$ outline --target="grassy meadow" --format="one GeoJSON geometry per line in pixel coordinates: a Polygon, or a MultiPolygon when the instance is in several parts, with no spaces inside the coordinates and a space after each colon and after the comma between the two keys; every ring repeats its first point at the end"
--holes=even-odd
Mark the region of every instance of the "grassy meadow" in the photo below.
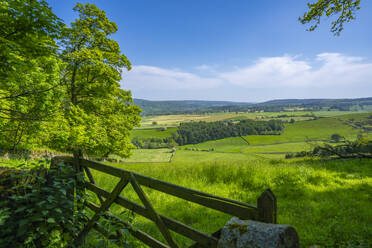
{"type": "Polygon", "coordinates": [[[109,156],[110,158],[117,159],[120,161],[130,163],[144,162],[153,163],[160,163],[169,162],[172,156],[172,151],[171,149],[167,149],[163,148],[165,149],[137,149],[133,150],[133,154],[128,158],[123,158],[115,155],[109,156]]]}
{"type": "MultiPolygon", "coordinates": [[[[220,158],[208,161],[195,161],[183,160],[188,154],[177,154],[173,163],[159,164],[111,164],[117,167],[176,184],[255,205],[257,197],[267,188],[271,188],[277,197],[278,201],[278,222],[294,226],[298,231],[302,247],[317,245],[321,247],[367,247],[367,242],[371,246],[372,220],[372,209],[370,205],[372,198],[372,160],[336,160],[332,161],[310,160],[292,160],[288,161],[280,160],[254,159],[229,162],[227,156],[225,161],[220,158]]],[[[199,230],[209,233],[214,232],[223,226],[230,216],[150,189],[144,189],[154,207],[158,212],[187,224],[199,230]]],[[[162,240],[154,224],[137,215],[134,220],[134,226],[149,233],[162,240]]],[[[108,190],[112,190],[117,180],[109,179],[106,175],[96,172],[95,176],[97,184],[108,190]]],[[[133,190],[130,186],[123,191],[122,196],[141,204],[133,190]]],[[[187,247],[192,242],[178,235],[174,235],[182,247],[187,247]]],[[[124,209],[116,205],[111,209],[116,213],[121,213],[124,209]]],[[[136,243],[136,247],[140,247],[140,243],[136,243]]]]}
{"type": "MultiPolygon", "coordinates": [[[[372,247],[372,235],[372,161],[367,159],[330,160],[310,159],[284,159],[284,153],[308,150],[318,142],[329,141],[331,135],[337,133],[350,139],[355,138],[362,130],[351,123],[365,121],[371,114],[353,114],[342,115],[336,111],[318,112],[322,118],[314,120],[301,120],[286,124],[284,132],[280,135],[254,135],[242,137],[235,137],[178,147],[171,162],[157,163],[160,157],[166,160],[167,149],[158,149],[150,150],[142,149],[134,150],[134,156],[127,160],[137,163],[107,163],[117,167],[197,190],[255,205],[258,197],[265,189],[270,188],[278,198],[278,223],[293,225],[299,233],[302,248],[314,245],[321,247],[372,247]]],[[[161,193],[148,189],[144,190],[157,211],[207,233],[212,233],[222,227],[231,216],[161,193]]],[[[167,137],[172,131],[176,131],[175,127],[162,131],[158,127],[150,128],[133,130],[133,136],[145,138],[154,137],[167,137]]],[[[134,220],[134,226],[163,240],[155,225],[142,217],[136,216],[134,220]]],[[[112,190],[117,180],[95,171],[97,184],[108,190],[112,190]]],[[[158,116],[158,124],[170,127],[187,119],[184,115],[177,120],[176,116],[158,116]]],[[[130,185],[121,195],[141,204],[130,185]]],[[[186,247],[192,244],[190,240],[173,233],[181,247],[186,247]]],[[[204,119],[235,118],[237,117],[217,114],[204,119]]],[[[279,113],[257,113],[273,119],[279,113]]],[[[117,205],[111,209],[116,213],[122,213],[123,209],[117,205]]],[[[140,243],[132,240],[134,247],[142,247],[140,243]]],[[[196,121],[195,116],[188,116],[189,120],[196,121]]]]}

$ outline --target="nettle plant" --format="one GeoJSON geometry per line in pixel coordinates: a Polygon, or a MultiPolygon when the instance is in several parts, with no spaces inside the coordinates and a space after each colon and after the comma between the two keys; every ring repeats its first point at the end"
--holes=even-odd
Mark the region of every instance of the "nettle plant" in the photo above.
{"type": "MultiPolygon", "coordinates": [[[[20,165],[15,169],[10,169],[0,177],[0,186],[1,190],[0,201],[0,247],[71,247],[71,245],[88,219],[89,212],[85,205],[86,200],[91,197],[82,190],[73,191],[74,187],[84,182],[84,177],[83,173],[76,173],[73,167],[62,163],[54,168],[46,169],[49,161],[40,161],[38,162],[27,162],[20,165]]],[[[122,243],[128,245],[122,234],[120,240],[115,240],[102,237],[95,238],[85,244],[84,247],[94,247],[99,244],[107,246],[109,242],[122,243]]],[[[111,230],[115,229],[125,234],[129,232],[121,227],[112,227],[111,230]]],[[[106,225],[115,226],[115,223],[105,223],[106,225]]]]}

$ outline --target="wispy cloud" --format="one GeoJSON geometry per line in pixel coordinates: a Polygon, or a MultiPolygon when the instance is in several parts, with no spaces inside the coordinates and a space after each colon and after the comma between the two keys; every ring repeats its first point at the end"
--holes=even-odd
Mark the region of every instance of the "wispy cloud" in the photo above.
{"type": "Polygon", "coordinates": [[[174,89],[196,89],[211,88],[218,87],[218,85],[222,83],[222,80],[218,78],[214,78],[202,77],[196,74],[181,71],[172,69],[166,69],[153,66],[139,65],[141,66],[134,66],[132,70],[125,75],[123,83],[125,88],[133,89],[152,88],[157,89],[161,88],[165,89],[169,88],[174,89]]]}
{"type": "MultiPolygon", "coordinates": [[[[353,97],[352,89],[355,89],[355,97],[359,97],[358,89],[364,89],[368,88],[372,90],[372,63],[366,61],[360,57],[354,57],[336,53],[322,53],[311,59],[306,59],[299,56],[284,55],[279,57],[265,57],[257,59],[253,64],[236,68],[229,71],[221,72],[214,70],[215,66],[203,65],[195,67],[198,71],[208,71],[208,76],[203,75],[203,73],[194,73],[177,70],[142,65],[133,67],[132,71],[125,73],[123,80],[123,88],[130,89],[135,93],[145,89],[148,93],[152,88],[156,91],[160,89],[167,89],[172,90],[173,94],[180,92],[179,96],[174,96],[173,98],[182,98],[181,90],[186,90],[189,92],[207,89],[222,93],[228,87],[236,90],[237,95],[243,90],[254,89],[257,95],[256,98],[262,98],[267,99],[280,97],[280,92],[276,92],[275,96],[271,96],[273,89],[281,89],[290,91],[294,98],[298,91],[298,97],[317,97],[315,91],[308,90],[309,95],[303,94],[308,89],[320,88],[326,91],[331,91],[336,89],[340,97],[345,97],[344,91],[348,91],[350,97],[353,97]]],[[[330,97],[338,97],[331,94],[330,97]]]]}

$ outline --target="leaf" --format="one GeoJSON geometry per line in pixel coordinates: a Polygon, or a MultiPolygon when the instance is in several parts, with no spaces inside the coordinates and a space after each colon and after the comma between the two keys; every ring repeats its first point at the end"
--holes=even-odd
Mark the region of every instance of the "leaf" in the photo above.
{"type": "Polygon", "coordinates": [[[25,206],[23,206],[19,208],[14,211],[16,213],[22,212],[28,207],[25,206]]]}
{"type": "Polygon", "coordinates": [[[18,224],[20,225],[18,226],[23,226],[28,224],[29,222],[29,220],[27,219],[24,219],[20,220],[18,224]]]}
{"type": "Polygon", "coordinates": [[[55,219],[53,218],[48,218],[47,221],[49,223],[55,223],[55,219]]]}

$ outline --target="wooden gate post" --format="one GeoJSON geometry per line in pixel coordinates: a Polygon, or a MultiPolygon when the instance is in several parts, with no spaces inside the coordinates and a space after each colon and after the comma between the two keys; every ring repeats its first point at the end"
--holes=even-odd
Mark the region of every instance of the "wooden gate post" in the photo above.
{"type": "Polygon", "coordinates": [[[258,199],[257,202],[258,209],[259,215],[259,221],[267,223],[271,223],[276,224],[277,222],[277,200],[275,196],[271,190],[267,188],[261,195],[258,199]]]}

